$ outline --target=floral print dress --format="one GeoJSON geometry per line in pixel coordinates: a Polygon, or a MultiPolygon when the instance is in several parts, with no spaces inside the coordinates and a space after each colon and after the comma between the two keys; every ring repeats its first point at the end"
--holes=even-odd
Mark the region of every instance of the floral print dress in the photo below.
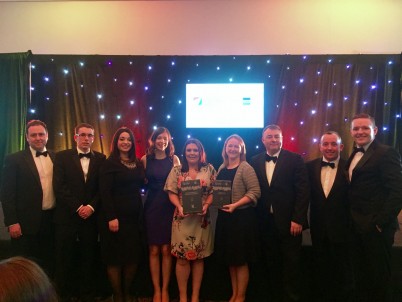
{"type": "MultiPolygon", "coordinates": [[[[179,217],[177,207],[174,213],[172,225],[171,252],[173,256],[182,259],[191,260],[202,259],[212,254],[214,246],[214,241],[209,212],[203,216],[195,214],[184,217],[179,217]]],[[[177,166],[172,168],[165,185],[165,191],[170,191],[178,195],[181,202],[181,182],[187,180],[191,180],[188,172],[181,172],[181,166],[177,166]]],[[[202,166],[195,179],[200,179],[203,194],[202,199],[204,204],[209,194],[212,194],[212,185],[214,181],[216,172],[212,165],[202,166]]]]}

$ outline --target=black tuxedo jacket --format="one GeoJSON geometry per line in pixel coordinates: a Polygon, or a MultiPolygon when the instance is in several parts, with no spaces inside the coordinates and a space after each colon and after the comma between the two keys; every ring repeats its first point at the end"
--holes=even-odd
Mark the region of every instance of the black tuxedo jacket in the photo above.
{"type": "Polygon", "coordinates": [[[265,152],[254,156],[251,160],[251,164],[257,175],[261,190],[261,197],[257,204],[257,213],[259,217],[260,223],[264,224],[267,220],[271,205],[273,209],[274,215],[275,225],[282,234],[289,234],[291,221],[301,224],[304,228],[308,228],[307,216],[307,212],[309,201],[309,186],[307,170],[301,156],[295,153],[282,149],[277,160],[270,185],[268,183],[265,166],[265,152]]]}
{"type": "Polygon", "coordinates": [[[306,164],[308,171],[311,189],[310,200],[310,229],[313,242],[320,239],[327,238],[333,242],[345,242],[349,238],[350,232],[350,218],[348,197],[349,183],[345,170],[346,161],[340,158],[333,185],[327,197],[326,197],[322,187],[321,178],[321,165],[322,157],[309,162],[306,164]]]}
{"type": "MultiPolygon", "coordinates": [[[[42,206],[43,192],[38,171],[30,149],[28,149],[11,154],[5,157],[3,171],[1,190],[1,199],[4,215],[4,222],[6,226],[19,223],[24,234],[36,234],[39,230],[41,222],[42,212],[42,206]]],[[[54,154],[49,152],[50,159],[54,160],[54,154]]]]}
{"type": "MultiPolygon", "coordinates": [[[[377,225],[381,228],[385,228],[389,227],[393,228],[397,228],[397,216],[401,209],[402,205],[402,174],[401,159],[399,153],[394,149],[389,146],[381,144],[376,140],[374,140],[354,169],[352,178],[350,182],[349,198],[351,205],[351,210],[352,220],[356,231],[362,233],[373,231],[377,225]]],[[[348,171],[352,158],[349,158],[346,167],[346,171],[348,171]]]]}
{"type": "MultiPolygon", "coordinates": [[[[97,211],[99,200],[99,170],[105,159],[105,155],[95,151],[91,151],[91,155],[86,182],[76,147],[73,149],[65,150],[57,153],[54,165],[53,181],[53,185],[56,196],[56,206],[54,216],[55,224],[74,224],[82,221],[76,212],[81,205],[90,205],[97,211]]],[[[94,215],[89,218],[94,221],[94,215]]]]}

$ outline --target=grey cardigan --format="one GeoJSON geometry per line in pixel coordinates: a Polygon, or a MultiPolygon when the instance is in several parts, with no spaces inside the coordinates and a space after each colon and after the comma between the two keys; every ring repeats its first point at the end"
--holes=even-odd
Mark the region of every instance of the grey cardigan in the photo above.
{"type": "MultiPolygon", "coordinates": [[[[239,200],[244,196],[248,196],[253,202],[239,207],[236,209],[242,209],[247,208],[251,206],[255,206],[261,194],[258,179],[254,170],[246,161],[242,161],[238,167],[233,181],[232,188],[232,201],[233,203],[239,200]]],[[[218,170],[218,175],[225,166],[223,163],[218,170]]]]}

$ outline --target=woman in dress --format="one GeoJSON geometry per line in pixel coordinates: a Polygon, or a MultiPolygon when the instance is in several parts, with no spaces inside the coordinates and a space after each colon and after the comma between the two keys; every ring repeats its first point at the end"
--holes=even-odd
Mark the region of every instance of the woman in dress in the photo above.
{"type": "Polygon", "coordinates": [[[172,227],[171,250],[172,255],[177,258],[176,265],[176,277],[178,284],[180,298],[180,302],[187,302],[187,287],[190,271],[192,274],[192,287],[191,302],[199,302],[199,295],[204,268],[204,258],[210,256],[213,251],[213,236],[208,209],[212,202],[212,184],[214,180],[216,172],[212,165],[206,163],[206,155],[203,147],[200,141],[196,139],[188,139],[185,144],[182,155],[182,166],[173,167],[168,177],[165,185],[165,189],[168,193],[170,200],[176,208],[174,213],[172,227]],[[184,214],[183,210],[182,199],[181,182],[188,180],[195,180],[199,178],[202,195],[202,213],[196,214],[184,214]]]}
{"type": "Polygon", "coordinates": [[[149,245],[149,262],[150,270],[154,291],[153,302],[168,302],[169,298],[168,287],[171,273],[172,259],[170,250],[171,234],[171,229],[174,207],[170,201],[168,195],[164,190],[166,179],[173,166],[176,166],[180,164],[179,158],[173,154],[175,150],[170,133],[165,127],[158,127],[152,134],[149,140],[149,147],[146,154],[141,158],[145,171],[147,186],[148,186],[147,197],[144,207],[144,214],[148,245],[149,245]],[[162,262],[160,262],[160,255],[162,255],[162,262]],[[161,275],[162,277],[162,288],[161,285],[161,275]]]}
{"type": "Polygon", "coordinates": [[[138,264],[142,246],[141,237],[141,225],[143,210],[140,192],[140,189],[144,182],[145,175],[143,167],[141,163],[136,157],[134,140],[134,136],[131,130],[123,126],[117,130],[113,137],[110,157],[105,161],[100,174],[101,214],[101,220],[100,233],[102,258],[107,267],[107,273],[112,289],[114,302],[130,301],[130,287],[134,277],[138,264]]]}
{"type": "Polygon", "coordinates": [[[260,195],[260,189],[257,177],[254,170],[246,161],[246,150],[244,141],[240,136],[233,134],[226,139],[222,152],[223,164],[219,167],[216,180],[230,180],[232,184],[231,203],[222,207],[218,212],[215,237],[215,254],[218,260],[229,266],[232,288],[232,296],[228,302],[244,302],[249,278],[249,272],[248,263],[256,261],[258,256],[257,252],[259,246],[257,221],[253,207],[255,206],[260,195]]]}

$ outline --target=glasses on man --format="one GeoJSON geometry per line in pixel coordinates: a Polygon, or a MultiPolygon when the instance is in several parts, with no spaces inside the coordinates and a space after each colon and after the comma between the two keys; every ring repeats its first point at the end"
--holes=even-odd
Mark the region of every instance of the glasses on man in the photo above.
{"type": "Polygon", "coordinates": [[[80,134],[75,134],[78,136],[82,138],[88,137],[90,139],[94,138],[94,135],[92,134],[82,133],[78,133],[80,134]]]}

